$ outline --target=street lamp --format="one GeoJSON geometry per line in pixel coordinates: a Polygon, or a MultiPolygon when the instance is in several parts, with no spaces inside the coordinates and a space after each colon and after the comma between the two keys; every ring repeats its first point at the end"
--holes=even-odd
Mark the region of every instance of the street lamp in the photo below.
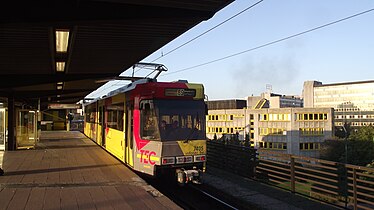
{"type": "Polygon", "coordinates": [[[345,127],[346,124],[343,124],[342,128],[343,128],[345,135],[344,139],[345,147],[345,163],[346,165],[348,160],[347,155],[348,155],[347,148],[347,139],[348,133],[345,127]]]}
{"type": "Polygon", "coordinates": [[[348,176],[347,165],[346,167],[348,159],[347,156],[348,155],[347,148],[347,139],[348,133],[345,127],[346,124],[344,124],[343,127],[343,129],[345,133],[344,144],[345,142],[345,159],[344,157],[345,163],[345,167],[344,165],[345,173],[345,180],[346,184],[344,192],[345,196],[345,208],[347,208],[348,202],[348,176]]]}

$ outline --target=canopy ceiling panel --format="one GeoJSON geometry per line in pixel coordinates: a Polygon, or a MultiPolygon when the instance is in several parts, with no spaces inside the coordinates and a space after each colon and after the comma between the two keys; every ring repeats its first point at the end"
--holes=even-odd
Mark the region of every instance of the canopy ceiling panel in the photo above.
{"type": "Polygon", "coordinates": [[[51,0],[45,1],[10,2],[0,14],[0,97],[14,97],[21,100],[39,100],[43,103],[75,103],[82,99],[88,94],[104,84],[96,81],[117,76],[130,67],[199,23],[210,18],[218,11],[233,1],[229,0],[201,0],[197,1],[183,0],[178,1],[170,0],[51,0]],[[56,31],[67,32],[66,50],[58,51],[56,43],[63,35],[57,35],[56,31]],[[62,88],[58,89],[59,84],[62,88]]]}

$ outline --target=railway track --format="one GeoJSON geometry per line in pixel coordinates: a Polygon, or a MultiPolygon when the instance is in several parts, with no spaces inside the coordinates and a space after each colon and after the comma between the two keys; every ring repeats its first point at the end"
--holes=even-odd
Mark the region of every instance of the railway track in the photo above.
{"type": "Polygon", "coordinates": [[[171,199],[174,202],[184,209],[192,210],[207,209],[223,209],[227,210],[246,209],[252,209],[254,208],[245,205],[241,202],[231,197],[218,192],[211,188],[203,185],[196,185],[190,184],[183,187],[179,186],[176,182],[173,182],[168,179],[163,180],[146,177],[143,176],[142,178],[160,192],[171,199]]]}

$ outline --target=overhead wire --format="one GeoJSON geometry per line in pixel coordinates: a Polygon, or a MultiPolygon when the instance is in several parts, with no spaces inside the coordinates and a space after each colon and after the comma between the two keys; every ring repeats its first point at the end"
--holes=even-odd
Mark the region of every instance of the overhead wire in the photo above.
{"type": "Polygon", "coordinates": [[[239,52],[210,61],[193,66],[182,69],[172,72],[161,75],[159,76],[164,76],[181,72],[189,70],[203,66],[220,61],[243,54],[249,52],[275,44],[284,41],[303,35],[335,24],[339,23],[358,16],[374,11],[374,7],[373,9],[366,10],[362,12],[334,21],[320,26],[294,34],[283,38],[260,45],[256,47],[252,48],[239,52]]]}
{"type": "MultiPolygon", "coordinates": [[[[158,60],[159,59],[164,57],[185,46],[190,43],[196,40],[206,34],[212,31],[222,25],[233,19],[238,16],[252,8],[264,1],[265,0],[261,0],[247,7],[239,12],[228,18],[211,28],[202,33],[186,42],[178,46],[159,57],[151,61],[150,63],[152,63],[158,60]]],[[[97,93],[101,93],[110,88],[117,85],[120,81],[117,81],[117,82],[106,88],[97,93]]],[[[144,68],[139,68],[135,73],[139,71],[144,68]]]]}
{"type": "Polygon", "coordinates": [[[212,31],[222,25],[233,19],[238,16],[252,8],[264,1],[265,0],[261,0],[251,5],[244,9],[227,19],[218,24],[202,33],[199,35],[180,45],[171,50],[166,53],[165,53],[157,58],[151,61],[152,62],[157,61],[157,60],[166,56],[181,48],[190,43],[201,37],[206,34],[212,31]]]}

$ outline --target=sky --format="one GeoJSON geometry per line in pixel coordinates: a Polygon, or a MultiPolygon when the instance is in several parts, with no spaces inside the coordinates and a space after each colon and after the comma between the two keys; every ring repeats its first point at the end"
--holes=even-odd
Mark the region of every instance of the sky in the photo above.
{"type": "MultiPolygon", "coordinates": [[[[374,0],[282,0],[265,0],[230,20],[229,19],[260,0],[237,0],[216,13],[212,18],[199,24],[149,56],[140,62],[151,62],[164,64],[169,69],[158,77],[158,81],[175,81],[180,79],[187,80],[191,83],[203,83],[209,100],[230,99],[243,99],[248,96],[257,96],[266,91],[266,86],[270,87],[273,93],[288,95],[301,95],[304,81],[313,80],[320,81],[324,84],[359,81],[374,80],[374,10],[358,16],[282,41],[261,48],[257,47],[327,24],[374,8],[374,0]],[[247,50],[248,52],[205,65],[202,64],[229,56],[247,50]],[[167,53],[199,36],[200,37],[173,52],[167,53]],[[205,34],[200,35],[228,19],[228,21],[205,34]]],[[[86,97],[99,97],[128,83],[127,81],[111,81],[86,97]]],[[[144,76],[150,72],[141,68],[134,76],[144,76]]],[[[132,72],[129,70],[120,75],[129,76],[132,72]]]]}

